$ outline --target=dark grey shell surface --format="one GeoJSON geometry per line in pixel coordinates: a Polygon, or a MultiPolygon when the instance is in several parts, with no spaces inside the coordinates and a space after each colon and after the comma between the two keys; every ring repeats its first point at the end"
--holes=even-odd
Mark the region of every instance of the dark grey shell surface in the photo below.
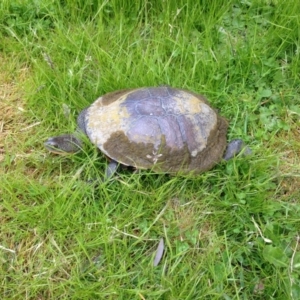
{"type": "Polygon", "coordinates": [[[169,87],[151,87],[128,90],[123,90],[107,94],[97,99],[87,110],[85,117],[85,131],[92,142],[105,154],[112,159],[122,164],[136,167],[142,169],[151,169],[171,173],[188,173],[192,172],[199,173],[208,170],[221,160],[226,146],[227,121],[213,110],[204,97],[188,91],[169,87]]]}

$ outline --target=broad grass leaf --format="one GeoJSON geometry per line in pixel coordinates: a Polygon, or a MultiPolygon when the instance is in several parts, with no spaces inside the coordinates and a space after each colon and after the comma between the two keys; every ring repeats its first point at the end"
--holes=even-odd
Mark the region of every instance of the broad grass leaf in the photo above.
{"type": "Polygon", "coordinates": [[[263,250],[263,255],[266,260],[272,264],[277,267],[286,267],[288,262],[288,259],[286,255],[282,249],[278,247],[275,247],[271,245],[266,245],[264,249],[263,250]]]}

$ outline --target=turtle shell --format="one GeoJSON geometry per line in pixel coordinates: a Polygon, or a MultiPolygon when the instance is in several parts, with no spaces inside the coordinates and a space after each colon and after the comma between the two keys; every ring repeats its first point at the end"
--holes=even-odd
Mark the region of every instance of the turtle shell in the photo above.
{"type": "Polygon", "coordinates": [[[199,173],[208,170],[221,160],[226,146],[227,121],[212,108],[204,97],[189,91],[168,87],[150,87],[127,90],[123,90],[107,94],[97,99],[87,110],[85,117],[85,130],[91,141],[105,154],[112,159],[122,164],[142,169],[151,169],[171,173],[188,173],[192,172],[199,173]]]}

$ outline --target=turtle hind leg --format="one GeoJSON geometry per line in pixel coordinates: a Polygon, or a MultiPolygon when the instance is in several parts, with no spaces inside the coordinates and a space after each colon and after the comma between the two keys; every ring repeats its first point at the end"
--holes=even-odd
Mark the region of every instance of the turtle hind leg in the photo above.
{"type": "Polygon", "coordinates": [[[246,156],[251,154],[252,152],[250,148],[246,145],[245,144],[243,140],[239,139],[235,139],[228,143],[223,159],[227,161],[228,160],[234,157],[240,153],[241,152],[246,156]]]}

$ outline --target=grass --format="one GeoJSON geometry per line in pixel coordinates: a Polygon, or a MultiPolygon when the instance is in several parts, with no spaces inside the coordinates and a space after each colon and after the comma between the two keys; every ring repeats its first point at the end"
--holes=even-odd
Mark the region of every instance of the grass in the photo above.
{"type": "Polygon", "coordinates": [[[31,1],[3,0],[0,5],[0,59],[1,63],[0,88],[1,133],[0,138],[0,225],[0,293],[3,299],[289,299],[300,299],[300,265],[299,224],[300,202],[299,69],[300,2],[294,1],[268,0],[236,1],[173,1],[150,2],[136,1],[31,1]],[[231,122],[227,139],[242,138],[252,147],[253,155],[245,158],[238,157],[226,163],[220,163],[212,170],[197,176],[172,176],[144,171],[136,174],[122,169],[113,180],[98,184],[87,181],[102,178],[106,163],[105,158],[88,142],[83,152],[72,156],[57,156],[49,154],[42,145],[47,137],[74,130],[77,113],[104,93],[123,88],[146,86],[157,86],[163,84],[186,88],[206,95],[210,101],[231,122]],[[159,265],[153,268],[153,259],[161,237],[165,242],[165,253],[159,265]]]}

